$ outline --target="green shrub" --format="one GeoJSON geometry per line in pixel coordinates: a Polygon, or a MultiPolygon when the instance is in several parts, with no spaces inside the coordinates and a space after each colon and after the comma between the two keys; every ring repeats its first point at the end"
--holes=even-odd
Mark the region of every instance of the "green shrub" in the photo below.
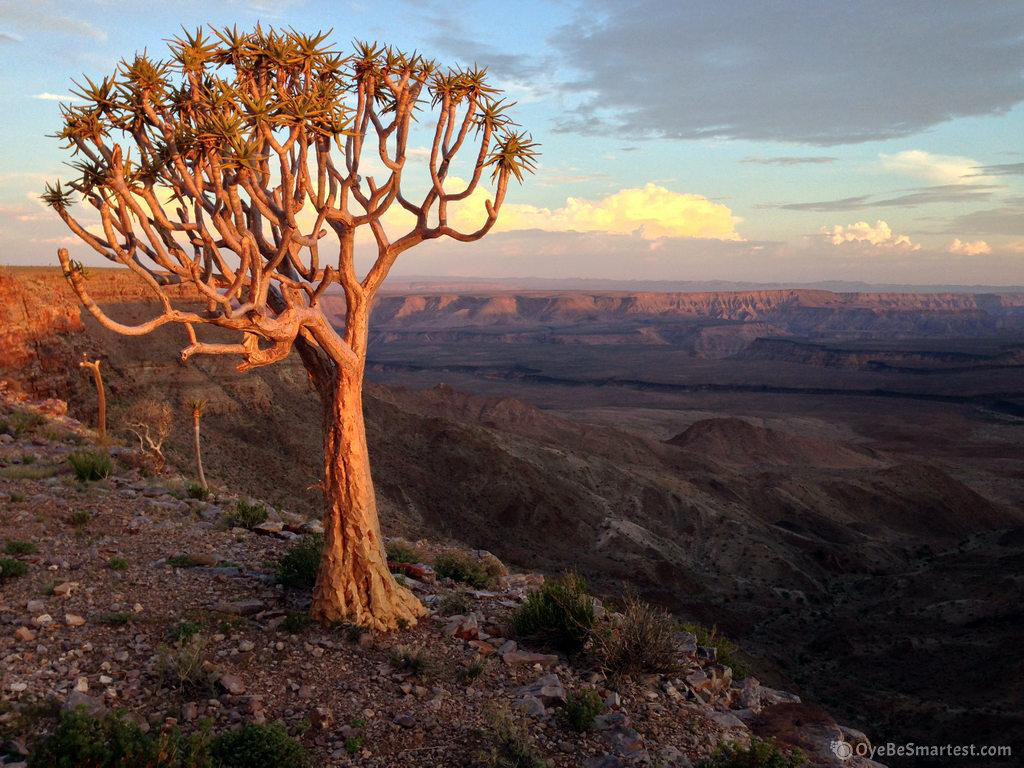
{"type": "Polygon", "coordinates": [[[603,706],[603,702],[600,696],[595,690],[585,689],[577,693],[569,693],[562,708],[559,712],[559,717],[569,728],[580,733],[588,731],[593,727],[594,719],[601,713],[603,706]]]}
{"type": "Polygon", "coordinates": [[[114,556],[109,559],[107,563],[108,568],[115,571],[125,571],[129,566],[128,561],[122,557],[114,556]]]}
{"type": "Polygon", "coordinates": [[[391,541],[386,546],[386,554],[388,562],[397,563],[417,563],[421,562],[421,556],[417,549],[403,542],[397,541],[391,541]]]}
{"type": "Polygon", "coordinates": [[[266,521],[268,517],[268,513],[264,505],[255,502],[251,502],[244,500],[238,500],[233,509],[227,514],[226,521],[230,527],[235,527],[251,529],[266,521]]]}
{"type": "Polygon", "coordinates": [[[182,620],[171,627],[169,634],[171,641],[177,644],[182,644],[191,642],[194,637],[198,635],[202,628],[201,625],[196,622],[188,620],[182,620]]]}
{"type": "Polygon", "coordinates": [[[604,669],[617,674],[630,675],[652,672],[667,672],[677,668],[679,661],[678,656],[677,625],[675,619],[664,611],[636,598],[627,598],[622,620],[611,626],[604,628],[595,634],[595,654],[604,669]]]}
{"type": "Polygon", "coordinates": [[[15,411],[0,420],[0,434],[8,434],[16,438],[33,431],[45,423],[45,418],[38,414],[26,411],[15,411]]]}
{"type": "Polygon", "coordinates": [[[501,573],[495,562],[479,559],[463,553],[455,552],[440,554],[435,558],[434,567],[436,573],[439,577],[452,579],[454,581],[466,584],[477,589],[491,589],[496,586],[501,573]]]}
{"type": "Polygon", "coordinates": [[[117,714],[96,718],[80,710],[62,713],[56,729],[35,745],[28,762],[30,768],[308,768],[311,761],[300,743],[289,736],[283,725],[247,725],[238,730],[224,732],[211,739],[208,727],[186,737],[176,730],[154,734],[143,732],[139,726],[117,714]]]}
{"type": "Polygon", "coordinates": [[[485,671],[486,667],[484,661],[478,659],[471,662],[458,670],[458,676],[461,682],[468,684],[475,680],[485,671]]]}
{"type": "Polygon", "coordinates": [[[311,624],[312,620],[308,614],[297,612],[290,612],[281,623],[278,628],[289,634],[298,634],[303,631],[311,624]]]}
{"type": "Polygon", "coordinates": [[[324,541],[322,534],[313,534],[304,537],[295,542],[279,559],[277,565],[277,580],[286,587],[297,588],[312,588],[315,583],[317,571],[319,567],[324,541]]]}
{"type": "Polygon", "coordinates": [[[694,623],[683,624],[684,629],[692,633],[696,638],[698,645],[715,648],[716,654],[716,660],[720,663],[731,668],[734,674],[734,678],[739,679],[749,675],[749,664],[742,658],[739,647],[732,641],[720,633],[716,625],[710,628],[694,623]]]}
{"type": "Polygon", "coordinates": [[[537,590],[531,592],[513,616],[513,629],[518,636],[536,639],[566,653],[577,653],[583,650],[593,631],[595,617],[593,601],[587,593],[585,580],[577,574],[569,571],[559,579],[547,581],[537,590]]]}
{"type": "Polygon", "coordinates": [[[198,635],[193,635],[172,647],[162,645],[157,647],[158,670],[162,682],[165,687],[179,690],[191,695],[207,695],[212,692],[213,682],[203,666],[206,648],[206,641],[198,635]]]}
{"type": "Polygon", "coordinates": [[[108,454],[95,451],[78,451],[68,455],[68,461],[72,466],[78,480],[82,482],[98,481],[106,478],[112,473],[112,462],[108,454]]]}
{"type": "Polygon", "coordinates": [[[26,498],[24,494],[20,492],[13,491],[9,493],[9,501],[12,503],[19,503],[24,502],[26,498]]]}
{"type": "Polygon", "coordinates": [[[445,616],[460,615],[464,615],[470,613],[474,607],[474,602],[470,596],[465,592],[460,590],[454,590],[444,594],[439,601],[437,605],[437,609],[440,614],[445,616]]]}
{"type": "Polygon", "coordinates": [[[245,725],[240,729],[219,734],[209,746],[214,768],[305,768],[310,765],[310,759],[301,744],[289,735],[283,724],[274,723],[266,725],[245,725]]]}
{"type": "Polygon", "coordinates": [[[28,761],[29,768],[217,768],[210,761],[208,751],[208,734],[201,732],[186,738],[175,730],[155,735],[144,733],[138,725],[116,714],[109,715],[101,719],[95,718],[80,710],[62,713],[56,729],[34,746],[28,761]]]}
{"type": "Polygon", "coordinates": [[[482,747],[482,752],[479,757],[481,764],[487,768],[549,768],[549,764],[538,755],[526,723],[505,710],[492,715],[488,729],[479,734],[479,741],[482,747]]]}
{"type": "Polygon", "coordinates": [[[187,486],[186,493],[189,499],[206,500],[211,496],[210,491],[198,482],[192,482],[187,486]]]}
{"type": "Polygon", "coordinates": [[[92,518],[92,513],[87,510],[77,510],[69,516],[68,521],[73,527],[80,527],[84,526],[90,522],[92,518]]]}
{"type": "Polygon", "coordinates": [[[425,650],[403,645],[399,645],[390,651],[389,658],[391,666],[397,671],[409,673],[416,676],[424,676],[430,672],[433,665],[431,659],[425,650]]]}
{"type": "Polygon", "coordinates": [[[197,567],[201,564],[192,556],[187,554],[176,554],[166,558],[166,563],[175,568],[188,568],[197,567]]]}
{"type": "Polygon", "coordinates": [[[11,539],[5,543],[4,552],[9,555],[30,555],[34,554],[38,551],[38,547],[32,542],[11,539]]]}
{"type": "Polygon", "coordinates": [[[806,763],[806,758],[800,749],[786,750],[773,740],[763,740],[753,736],[748,747],[731,742],[720,744],[711,755],[698,764],[698,768],[798,768],[806,763]]]}
{"type": "Polygon", "coordinates": [[[0,558],[0,582],[23,576],[27,573],[28,567],[24,562],[11,558],[0,558]]]}

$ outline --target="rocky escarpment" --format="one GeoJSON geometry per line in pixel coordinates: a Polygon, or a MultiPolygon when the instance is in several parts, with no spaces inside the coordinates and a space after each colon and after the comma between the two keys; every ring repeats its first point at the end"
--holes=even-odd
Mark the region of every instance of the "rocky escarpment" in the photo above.
{"type": "MultiPolygon", "coordinates": [[[[281,721],[324,768],[356,765],[399,768],[477,765],[497,710],[529,729],[522,741],[555,768],[620,768],[655,764],[671,768],[688,768],[726,740],[745,746],[755,734],[804,751],[815,767],[883,768],[867,758],[839,759],[846,751],[867,754],[868,739],[861,731],[838,724],[828,712],[734,670],[713,644],[685,631],[676,632],[668,667],[642,675],[609,675],[592,651],[569,657],[510,634],[510,616],[545,579],[536,573],[509,573],[492,555],[428,541],[393,543],[403,559],[391,565],[430,610],[418,626],[379,636],[354,627],[318,628],[302,620],[309,601],[308,590],[282,590],[269,567],[302,533],[317,532],[318,522],[263,506],[268,519],[248,529],[237,527],[231,512],[239,497],[221,487],[208,499],[188,498],[182,476],[142,477],[128,448],[113,445],[114,471],[102,481],[83,483],[72,478],[67,458],[95,437],[72,419],[47,417],[30,430],[0,434],[0,521],[8,554],[0,597],[0,764],[24,767],[22,760],[54,726],[54,710],[78,708],[98,717],[111,710],[145,730],[210,728],[217,733],[243,724],[281,721]],[[494,582],[484,589],[468,587],[438,574],[441,554],[487,564],[494,582]],[[583,694],[598,703],[586,730],[574,730],[562,713],[583,694]]],[[[40,411],[33,403],[0,401],[0,415],[40,411]]],[[[600,622],[622,622],[612,606],[593,602],[600,622]]]]}
{"type": "MultiPolygon", "coordinates": [[[[893,331],[901,333],[936,334],[994,332],[1024,329],[1024,294],[930,294],[840,293],[804,290],[683,293],[633,293],[533,292],[480,294],[426,294],[381,296],[375,308],[375,322],[386,331],[401,328],[420,330],[478,326],[585,323],[592,324],[646,321],[656,323],[696,321],[772,322],[793,333],[844,331],[893,331]]],[[[337,296],[327,297],[325,306],[340,316],[344,300],[337,296]]]]}

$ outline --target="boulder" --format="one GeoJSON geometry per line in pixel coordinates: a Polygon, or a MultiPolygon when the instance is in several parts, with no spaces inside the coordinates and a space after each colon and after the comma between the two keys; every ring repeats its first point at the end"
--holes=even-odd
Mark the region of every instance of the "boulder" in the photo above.
{"type": "Polygon", "coordinates": [[[547,674],[533,683],[520,689],[520,693],[526,696],[532,696],[538,699],[545,707],[552,706],[562,706],[566,699],[566,692],[557,674],[547,674]]]}
{"type": "Polygon", "coordinates": [[[763,738],[773,738],[786,746],[799,748],[805,752],[814,760],[835,761],[836,757],[832,745],[843,741],[843,733],[833,718],[825,711],[812,705],[799,703],[785,703],[768,706],[753,720],[751,727],[754,733],[763,738]]]}

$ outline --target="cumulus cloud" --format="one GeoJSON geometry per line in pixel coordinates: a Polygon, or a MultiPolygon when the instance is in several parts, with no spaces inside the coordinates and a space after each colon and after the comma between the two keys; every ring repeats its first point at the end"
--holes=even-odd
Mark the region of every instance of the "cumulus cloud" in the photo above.
{"type": "Polygon", "coordinates": [[[512,204],[503,209],[499,223],[503,230],[534,229],[553,231],[599,232],[619,234],[638,233],[647,240],[668,237],[701,238],[725,240],[741,240],[736,228],[738,220],[727,206],[697,194],[676,193],[652,182],[642,187],[622,189],[606,197],[594,200],[569,197],[563,207],[553,209],[524,204],[512,204]]]}
{"type": "MultiPolygon", "coordinates": [[[[736,227],[740,221],[727,206],[697,194],[677,193],[655,183],[648,183],[642,187],[626,188],[602,198],[592,200],[570,197],[562,207],[550,208],[523,203],[505,202],[494,231],[542,230],[552,232],[569,232],[617,234],[637,234],[645,240],[673,237],[742,241],[736,227]]],[[[449,205],[448,223],[460,231],[476,231],[485,221],[485,200],[492,198],[489,190],[480,187],[464,201],[449,205]]],[[[388,232],[400,232],[410,228],[414,222],[410,214],[394,206],[382,219],[388,232]]],[[[445,186],[450,190],[460,190],[466,182],[450,177],[445,186]]]]}
{"type": "Polygon", "coordinates": [[[985,240],[967,241],[962,241],[956,237],[949,245],[947,250],[951,253],[968,256],[985,255],[992,253],[992,248],[985,240]]]}
{"type": "Polygon", "coordinates": [[[907,235],[895,235],[888,223],[878,219],[874,225],[861,221],[848,225],[835,225],[830,229],[826,227],[822,229],[822,234],[827,235],[834,246],[839,246],[849,243],[867,244],[877,247],[905,250],[919,250],[921,246],[912,242],[907,235]]]}
{"type": "Polygon", "coordinates": [[[880,155],[882,166],[887,171],[917,178],[921,178],[939,184],[956,184],[966,177],[977,177],[978,162],[967,157],[935,154],[920,150],[908,150],[891,155],[884,153],[880,155]]]}

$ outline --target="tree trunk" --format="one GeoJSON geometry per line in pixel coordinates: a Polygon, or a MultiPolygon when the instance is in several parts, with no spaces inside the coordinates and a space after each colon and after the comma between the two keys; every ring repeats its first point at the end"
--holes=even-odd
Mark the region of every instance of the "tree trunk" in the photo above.
{"type": "Polygon", "coordinates": [[[324,549],[313,594],[311,616],[322,623],[345,621],[381,631],[412,625],[426,612],[423,606],[407,588],[399,585],[389,571],[381,537],[374,491],[371,477],[362,408],[362,372],[339,371],[331,394],[324,402],[324,452],[325,464],[324,491],[326,506],[324,517],[324,549]]]}
{"type": "Polygon", "coordinates": [[[205,477],[202,463],[200,437],[200,412],[196,409],[193,413],[194,443],[194,447],[197,469],[199,483],[204,490],[208,490],[208,486],[205,477]]]}

